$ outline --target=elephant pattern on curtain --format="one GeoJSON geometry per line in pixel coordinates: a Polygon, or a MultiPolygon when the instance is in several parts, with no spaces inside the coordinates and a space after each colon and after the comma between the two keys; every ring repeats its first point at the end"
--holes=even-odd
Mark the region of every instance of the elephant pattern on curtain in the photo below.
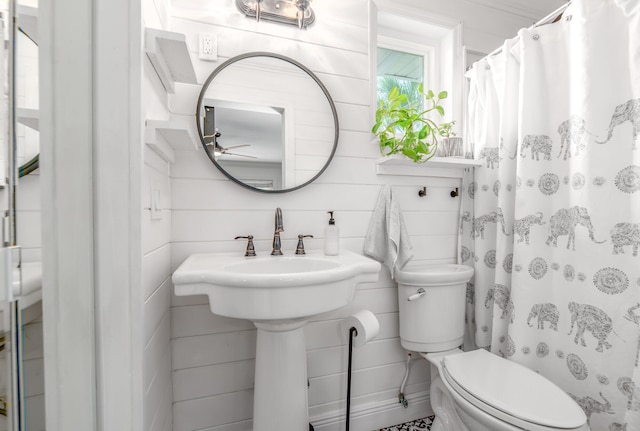
{"type": "Polygon", "coordinates": [[[518,37],[505,42],[500,53],[477,62],[469,72],[469,108],[467,140],[471,143],[473,155],[483,163],[464,179],[460,231],[460,262],[474,266],[476,272],[467,290],[467,322],[475,345],[535,369],[562,388],[583,408],[593,430],[640,430],[640,370],[639,366],[640,316],[640,59],[640,3],[636,0],[574,0],[557,23],[520,31],[518,37]]]}

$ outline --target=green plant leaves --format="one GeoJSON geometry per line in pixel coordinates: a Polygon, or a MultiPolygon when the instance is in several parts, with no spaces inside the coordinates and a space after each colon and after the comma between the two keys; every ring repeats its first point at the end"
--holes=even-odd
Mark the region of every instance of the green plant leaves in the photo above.
{"type": "Polygon", "coordinates": [[[424,142],[420,141],[418,141],[417,146],[417,151],[420,153],[424,154],[428,154],[429,152],[429,145],[424,142]]]}
{"type": "Polygon", "coordinates": [[[397,98],[399,94],[399,90],[398,87],[394,86],[389,92],[388,96],[388,100],[390,101],[397,98]]]}
{"type": "Polygon", "coordinates": [[[431,101],[431,107],[423,110],[419,107],[409,103],[408,95],[400,93],[399,89],[395,86],[388,92],[387,99],[379,101],[376,113],[376,120],[371,130],[379,139],[380,150],[383,155],[402,154],[417,163],[423,162],[434,156],[437,146],[437,136],[448,136],[453,133],[451,127],[455,122],[439,124],[434,121],[435,115],[444,116],[444,108],[440,105],[440,101],[448,97],[448,92],[440,91],[437,96],[431,89],[424,93],[423,83],[419,83],[418,92],[423,95],[425,99],[431,101]]]}
{"type": "Polygon", "coordinates": [[[402,154],[414,160],[417,158],[417,153],[411,148],[407,147],[403,147],[402,150],[402,154]]]}

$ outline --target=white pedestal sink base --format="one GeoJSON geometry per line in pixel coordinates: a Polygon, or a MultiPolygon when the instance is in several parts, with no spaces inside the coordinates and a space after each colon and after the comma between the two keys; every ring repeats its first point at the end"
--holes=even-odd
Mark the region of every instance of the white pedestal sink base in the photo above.
{"type": "Polygon", "coordinates": [[[352,302],[357,283],[377,281],[381,264],[349,250],[342,250],[338,256],[326,256],[320,251],[314,250],[300,256],[245,257],[235,253],[194,254],[185,260],[172,276],[177,296],[208,295],[212,313],[222,316],[253,321],[257,328],[256,365],[254,392],[254,431],[308,431],[308,406],[305,338],[303,327],[307,320],[319,315],[336,310],[352,302]]]}
{"type": "Polygon", "coordinates": [[[253,322],[257,328],[256,362],[255,371],[253,431],[308,431],[308,398],[306,361],[306,346],[303,327],[307,321],[291,321],[289,322],[253,322]]]}

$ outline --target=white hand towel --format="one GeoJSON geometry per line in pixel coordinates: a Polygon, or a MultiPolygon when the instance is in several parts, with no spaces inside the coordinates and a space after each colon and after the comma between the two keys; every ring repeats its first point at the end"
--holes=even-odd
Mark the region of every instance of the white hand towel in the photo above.
{"type": "Polygon", "coordinates": [[[412,248],[401,211],[398,203],[393,197],[390,185],[385,185],[380,192],[368,229],[364,244],[364,254],[373,258],[385,264],[393,277],[396,269],[402,269],[413,257],[412,248]]]}

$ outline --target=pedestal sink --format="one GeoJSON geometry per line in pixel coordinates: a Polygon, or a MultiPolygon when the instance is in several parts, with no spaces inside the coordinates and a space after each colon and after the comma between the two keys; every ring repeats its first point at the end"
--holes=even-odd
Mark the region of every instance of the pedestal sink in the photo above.
{"type": "Polygon", "coordinates": [[[352,301],[357,283],[377,281],[380,268],[379,263],[356,253],[342,250],[339,256],[326,256],[319,252],[312,251],[305,255],[250,257],[227,254],[196,254],[189,257],[172,275],[176,296],[207,294],[212,313],[222,316],[252,320],[257,329],[256,363],[254,393],[254,431],[304,431],[308,429],[308,418],[306,352],[303,326],[311,317],[343,307],[352,301]]]}

